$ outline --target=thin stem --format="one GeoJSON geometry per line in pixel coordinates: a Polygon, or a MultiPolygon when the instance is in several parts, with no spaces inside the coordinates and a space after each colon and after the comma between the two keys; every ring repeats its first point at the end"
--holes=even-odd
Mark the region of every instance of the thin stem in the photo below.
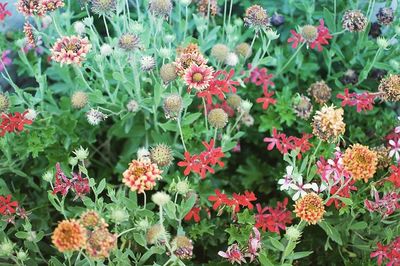
{"type": "Polygon", "coordinates": [[[181,119],[180,116],[177,120],[178,127],[181,139],[181,141],[185,151],[187,151],[186,146],[184,140],[184,139],[182,131],[181,123],[181,119]]]}
{"type": "Polygon", "coordinates": [[[107,24],[105,16],[103,14],[102,18],[103,16],[103,20],[105,27],[107,35],[108,38],[111,39],[110,36],[107,24]]]}
{"type": "Polygon", "coordinates": [[[159,206],[159,221],[160,225],[163,225],[163,210],[162,206],[159,206]]]}
{"type": "Polygon", "coordinates": [[[185,26],[184,33],[183,42],[185,41],[187,32],[188,24],[188,7],[186,4],[185,9],[185,26]]]}
{"type": "Polygon", "coordinates": [[[287,62],[276,74],[275,76],[278,76],[291,62],[297,55],[301,49],[305,44],[306,43],[302,43],[297,49],[296,51],[287,62]]]}
{"type": "Polygon", "coordinates": [[[75,67],[76,71],[79,73],[82,80],[87,88],[91,91],[93,91],[93,90],[89,85],[84,77],[82,70],[81,71],[80,67],[75,67]]]}
{"type": "MultiPolygon", "coordinates": [[[[144,210],[146,208],[147,200],[147,196],[145,191],[143,192],[144,198],[144,210]]],[[[146,146],[147,148],[147,143],[146,146]]]]}
{"type": "Polygon", "coordinates": [[[133,228],[128,229],[124,231],[119,234],[118,234],[117,238],[119,238],[123,235],[136,229],[136,228],[133,227],[133,228]]]}
{"type": "Polygon", "coordinates": [[[230,25],[232,11],[233,5],[233,0],[231,0],[230,5],[229,15],[228,18],[228,25],[230,25]]]}
{"type": "Polygon", "coordinates": [[[54,15],[51,15],[52,19],[52,20],[54,23],[55,28],[57,32],[60,37],[63,36],[60,29],[59,28],[54,15]]]}
{"type": "Polygon", "coordinates": [[[225,32],[226,22],[226,18],[227,4],[227,0],[224,0],[224,9],[223,24],[223,31],[222,35],[224,38],[225,32]]]}
{"type": "Polygon", "coordinates": [[[255,33],[252,40],[250,47],[250,50],[251,52],[256,38],[257,37],[257,33],[255,33]]]}
{"type": "Polygon", "coordinates": [[[206,103],[204,98],[202,98],[203,106],[204,110],[205,124],[207,132],[208,132],[208,127],[209,129],[208,124],[207,109],[206,103]]]}
{"type": "MultiPolygon", "coordinates": [[[[369,72],[370,72],[376,61],[382,50],[382,48],[378,48],[378,49],[374,57],[372,62],[369,65],[367,69],[365,77],[367,77],[369,72]]],[[[365,78],[363,78],[358,81],[357,85],[361,84],[361,82],[365,80],[365,78]]]]}
{"type": "Polygon", "coordinates": [[[322,143],[322,139],[321,141],[320,139],[315,150],[310,159],[308,163],[307,172],[307,176],[308,178],[311,169],[311,165],[314,163],[316,154],[320,147],[322,143]]]}

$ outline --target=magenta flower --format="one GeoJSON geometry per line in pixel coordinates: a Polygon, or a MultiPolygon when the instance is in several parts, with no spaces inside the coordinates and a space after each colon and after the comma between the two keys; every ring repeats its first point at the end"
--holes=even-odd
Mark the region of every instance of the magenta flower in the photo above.
{"type": "Polygon", "coordinates": [[[238,245],[236,244],[231,244],[233,245],[229,246],[226,252],[220,251],[219,250],[218,255],[222,257],[227,259],[230,263],[234,264],[235,263],[241,264],[242,262],[246,262],[242,253],[240,250],[238,245]]]}
{"type": "Polygon", "coordinates": [[[297,48],[298,45],[305,42],[307,43],[307,47],[311,47],[311,49],[317,48],[318,51],[321,52],[323,48],[323,44],[324,45],[330,44],[328,40],[332,38],[332,35],[330,35],[329,30],[324,24],[324,20],[322,19],[321,18],[320,23],[319,27],[307,26],[313,28],[315,32],[315,36],[311,36],[315,38],[310,38],[309,33],[304,36],[300,33],[297,32],[293,30],[290,31],[292,35],[293,36],[288,39],[288,43],[292,43],[292,48],[297,48]]]}
{"type": "Polygon", "coordinates": [[[366,209],[371,212],[377,212],[381,214],[383,218],[387,217],[393,213],[398,209],[400,209],[400,194],[399,194],[395,192],[390,192],[386,194],[380,199],[379,193],[375,190],[373,193],[374,201],[366,200],[364,202],[366,209]]]}
{"type": "Polygon", "coordinates": [[[12,59],[8,57],[11,52],[11,50],[5,50],[4,52],[3,50],[1,57],[0,72],[2,72],[4,70],[5,66],[11,65],[12,63],[12,59]]]}
{"type": "Polygon", "coordinates": [[[0,3],[0,21],[3,22],[7,16],[11,16],[12,15],[10,11],[6,9],[6,8],[8,4],[8,2],[4,3],[0,3]]]}
{"type": "Polygon", "coordinates": [[[247,251],[245,256],[250,258],[250,262],[251,262],[259,255],[258,252],[261,248],[261,236],[259,230],[255,227],[253,227],[253,233],[250,234],[250,238],[249,238],[247,251]]]}
{"type": "Polygon", "coordinates": [[[357,93],[349,93],[348,87],[344,89],[344,94],[339,94],[338,93],[337,98],[342,100],[342,107],[349,106],[356,106],[358,112],[370,110],[374,109],[373,108],[374,102],[376,98],[376,95],[368,93],[369,92],[357,93]]]}

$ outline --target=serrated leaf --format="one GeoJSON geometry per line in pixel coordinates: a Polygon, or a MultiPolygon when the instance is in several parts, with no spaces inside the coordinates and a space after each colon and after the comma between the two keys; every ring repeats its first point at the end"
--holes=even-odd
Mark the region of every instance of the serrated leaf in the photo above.
{"type": "Polygon", "coordinates": [[[285,249],[285,246],[279,241],[271,237],[269,238],[271,242],[271,243],[274,247],[280,251],[282,251],[282,253],[285,249]]]}
{"type": "Polygon", "coordinates": [[[329,238],[330,238],[334,241],[340,245],[344,244],[342,242],[342,240],[340,234],[337,229],[332,226],[325,221],[322,221],[317,224],[325,231],[329,238]]]}

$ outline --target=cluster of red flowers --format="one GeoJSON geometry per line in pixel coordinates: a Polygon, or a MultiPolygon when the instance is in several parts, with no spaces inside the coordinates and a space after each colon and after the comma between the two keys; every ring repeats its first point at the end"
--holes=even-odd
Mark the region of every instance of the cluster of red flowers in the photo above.
{"type": "Polygon", "coordinates": [[[185,221],[189,221],[193,219],[195,222],[199,222],[201,220],[200,215],[201,207],[198,207],[196,206],[194,207],[188,212],[184,218],[185,221]]]}
{"type": "Polygon", "coordinates": [[[63,196],[66,196],[69,190],[72,189],[76,194],[76,195],[75,199],[79,197],[81,197],[89,193],[90,191],[89,181],[88,178],[82,178],[81,174],[73,173],[72,172],[73,178],[69,179],[64,173],[61,169],[60,165],[58,162],[56,165],[56,177],[54,186],[53,191],[52,193],[55,194],[59,193],[63,196]]]}
{"type": "MultiPolygon", "coordinates": [[[[332,38],[332,35],[330,35],[329,30],[324,24],[324,20],[322,19],[321,18],[320,23],[320,24],[317,28],[317,35],[316,37],[313,41],[309,42],[309,46],[313,49],[316,47],[319,52],[321,52],[323,48],[322,46],[325,45],[329,44],[328,40],[332,38]]],[[[292,47],[293,48],[297,48],[298,45],[307,41],[302,35],[301,33],[297,33],[296,31],[292,30],[291,29],[292,38],[291,36],[288,40],[288,44],[289,43],[293,42],[292,47]]]]}
{"type": "Polygon", "coordinates": [[[282,230],[286,230],[286,225],[291,224],[292,222],[292,215],[290,211],[286,209],[288,202],[288,198],[286,198],[281,202],[277,202],[277,208],[269,207],[269,206],[262,208],[261,204],[257,204],[256,207],[258,214],[255,214],[256,222],[255,226],[262,229],[264,231],[268,230],[270,232],[274,232],[278,233],[282,230]]]}
{"type": "Polygon", "coordinates": [[[380,197],[378,191],[374,190],[373,193],[374,201],[371,201],[366,199],[364,202],[366,209],[371,212],[377,212],[381,214],[383,218],[388,216],[395,212],[398,209],[400,209],[400,194],[399,194],[395,192],[390,192],[386,194],[381,198],[380,197]]]}
{"type": "Polygon", "coordinates": [[[186,150],[184,154],[185,160],[178,162],[178,166],[182,167],[186,167],[184,171],[184,175],[188,176],[191,171],[200,175],[203,180],[206,176],[206,173],[209,172],[213,174],[216,171],[211,167],[217,164],[223,168],[224,164],[220,159],[224,157],[224,154],[221,147],[215,148],[214,145],[214,139],[210,139],[210,143],[202,142],[206,150],[202,152],[198,155],[196,154],[192,155],[186,150]]]}
{"type": "Polygon", "coordinates": [[[232,68],[229,73],[223,70],[220,70],[214,73],[213,79],[209,82],[209,86],[205,89],[197,93],[198,98],[205,98],[208,105],[213,103],[212,97],[217,96],[219,100],[223,101],[225,98],[225,93],[236,93],[237,90],[235,86],[239,85],[239,81],[233,81],[232,78],[234,76],[235,72],[232,68]]]}
{"type": "Polygon", "coordinates": [[[400,188],[400,166],[391,165],[390,170],[391,174],[390,175],[386,180],[392,183],[396,188],[400,188]]]}
{"type": "Polygon", "coordinates": [[[25,118],[25,114],[29,113],[26,111],[23,113],[15,112],[14,115],[10,113],[9,114],[3,113],[1,114],[0,135],[2,137],[7,133],[21,132],[24,128],[25,125],[29,125],[33,123],[32,122],[31,120],[25,118]]]}
{"type": "Polygon", "coordinates": [[[287,154],[289,151],[299,149],[298,159],[299,158],[301,158],[302,154],[306,152],[311,148],[312,144],[309,143],[309,139],[313,136],[311,134],[303,133],[303,137],[299,138],[292,136],[287,137],[286,134],[277,132],[276,128],[274,128],[273,131],[273,135],[270,139],[269,137],[264,138],[264,142],[265,142],[269,143],[267,147],[269,151],[275,148],[275,147],[283,154],[287,154]]]}
{"type": "Polygon", "coordinates": [[[232,209],[234,214],[240,211],[240,207],[248,208],[248,209],[252,210],[254,207],[252,203],[252,202],[257,200],[257,199],[254,193],[252,192],[245,191],[244,194],[240,194],[234,193],[233,194],[231,198],[226,194],[223,193],[218,189],[215,190],[215,195],[212,195],[208,197],[209,202],[214,202],[212,206],[214,210],[216,210],[221,207],[221,211],[225,206],[233,208],[232,209]]]}
{"type": "MultiPolygon", "coordinates": [[[[337,183],[331,187],[330,194],[333,195],[336,193],[336,196],[338,196],[342,198],[351,198],[351,191],[357,191],[357,187],[355,186],[354,185],[356,181],[354,179],[348,182],[344,179],[343,183],[347,185],[342,187],[342,183],[340,182],[337,183]]],[[[327,201],[326,206],[330,206],[333,202],[337,210],[338,209],[339,209],[346,206],[346,204],[338,198],[334,197],[335,198],[331,198],[327,201]]]]}
{"type": "Polygon", "coordinates": [[[27,216],[26,212],[24,208],[20,207],[18,201],[12,201],[12,197],[10,193],[9,195],[3,196],[0,195],[0,214],[4,216],[5,216],[5,221],[8,223],[13,223],[14,225],[14,222],[16,215],[20,217],[21,218],[25,219],[27,216]]]}
{"type": "Polygon", "coordinates": [[[275,104],[277,100],[271,97],[274,95],[274,92],[269,92],[268,90],[268,86],[272,86],[276,85],[270,80],[274,77],[273,76],[272,74],[267,74],[268,69],[264,68],[260,69],[257,67],[253,68],[251,64],[248,64],[248,68],[251,72],[250,71],[250,76],[244,79],[245,84],[246,83],[252,83],[258,86],[263,86],[263,97],[257,98],[256,101],[257,103],[261,103],[263,104],[262,108],[267,110],[270,104],[275,104]]]}
{"type": "Polygon", "coordinates": [[[368,92],[358,93],[352,92],[354,93],[349,93],[349,89],[345,87],[344,94],[339,94],[338,93],[337,98],[342,100],[342,104],[341,102],[342,107],[349,106],[356,106],[358,112],[370,110],[372,110],[374,106],[374,102],[377,96],[368,92]]]}
{"type": "Polygon", "coordinates": [[[373,252],[370,254],[370,258],[374,258],[377,257],[377,262],[379,266],[385,261],[387,266],[395,266],[400,265],[400,237],[397,237],[393,242],[385,246],[378,242],[377,245],[377,249],[373,252]]]}

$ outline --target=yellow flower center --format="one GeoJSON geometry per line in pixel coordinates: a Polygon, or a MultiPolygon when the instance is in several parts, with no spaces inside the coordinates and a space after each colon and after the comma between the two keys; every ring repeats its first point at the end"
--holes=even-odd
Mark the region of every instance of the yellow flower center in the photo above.
{"type": "Polygon", "coordinates": [[[195,73],[193,76],[193,81],[198,82],[202,81],[203,79],[203,75],[200,73],[195,73]]]}
{"type": "Polygon", "coordinates": [[[133,171],[133,175],[136,176],[141,176],[146,173],[146,169],[143,167],[136,167],[133,171]]]}

